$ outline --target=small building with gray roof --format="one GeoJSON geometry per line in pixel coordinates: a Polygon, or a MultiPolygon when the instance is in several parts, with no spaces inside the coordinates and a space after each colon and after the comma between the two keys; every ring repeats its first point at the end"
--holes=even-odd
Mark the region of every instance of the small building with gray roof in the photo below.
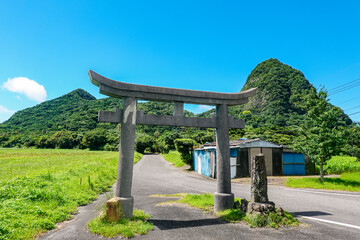
{"type": "MultiPolygon", "coordinates": [[[[238,140],[230,141],[230,154],[231,178],[240,177],[246,177],[250,176],[250,165],[251,157],[261,153],[265,155],[265,159],[266,171],[268,176],[295,175],[305,175],[305,158],[304,154],[295,152],[287,147],[259,139],[240,139],[238,140]]],[[[193,165],[196,172],[208,177],[216,178],[216,142],[203,144],[203,147],[195,149],[193,153],[193,165]]]]}

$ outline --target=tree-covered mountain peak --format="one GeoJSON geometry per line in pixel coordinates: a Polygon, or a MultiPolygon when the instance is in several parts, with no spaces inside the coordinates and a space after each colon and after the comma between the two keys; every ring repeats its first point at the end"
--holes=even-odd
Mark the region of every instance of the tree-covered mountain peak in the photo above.
{"type": "Polygon", "coordinates": [[[96,100],[96,98],[92,95],[86,91],[80,88],[77,89],[72,91],[58,98],[69,98],[73,99],[73,98],[77,99],[90,100],[96,100]]]}
{"type": "Polygon", "coordinates": [[[312,86],[306,78],[302,72],[290,66],[279,61],[278,59],[271,58],[258,64],[252,71],[249,75],[245,84],[242,90],[246,90],[253,87],[257,87],[259,91],[264,90],[269,91],[277,87],[282,88],[286,87],[286,90],[290,90],[293,92],[300,92],[303,90],[310,89],[312,86]]]}

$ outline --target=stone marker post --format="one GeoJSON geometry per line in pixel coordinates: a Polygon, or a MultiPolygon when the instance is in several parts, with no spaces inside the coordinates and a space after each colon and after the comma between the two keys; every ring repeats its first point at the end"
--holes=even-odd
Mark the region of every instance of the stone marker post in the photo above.
{"type": "Polygon", "coordinates": [[[267,179],[265,162],[265,158],[264,154],[258,154],[252,157],[251,162],[251,201],[248,205],[247,210],[250,213],[254,212],[252,211],[266,213],[274,210],[275,205],[273,202],[269,202],[268,198],[267,187],[267,179]]]}
{"type": "Polygon", "coordinates": [[[221,211],[232,208],[234,204],[234,196],[231,192],[231,185],[230,162],[230,157],[229,138],[228,109],[227,105],[222,104],[216,106],[216,145],[217,177],[217,192],[214,193],[214,208],[215,212],[221,211]]]}
{"type": "Polygon", "coordinates": [[[265,159],[264,154],[259,154],[257,155],[252,157],[251,166],[251,201],[254,202],[264,203],[268,202],[267,185],[267,179],[266,172],[265,159]]]}

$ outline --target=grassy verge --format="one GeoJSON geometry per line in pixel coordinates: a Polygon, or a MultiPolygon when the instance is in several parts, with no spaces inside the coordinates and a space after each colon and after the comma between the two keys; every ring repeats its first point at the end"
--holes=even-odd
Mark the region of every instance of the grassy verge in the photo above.
{"type": "Polygon", "coordinates": [[[351,191],[355,191],[360,192],[360,172],[352,172],[350,173],[343,173],[340,177],[328,178],[324,178],[324,182],[322,183],[321,183],[319,178],[289,178],[286,183],[286,186],[290,187],[299,188],[308,188],[321,189],[336,190],[351,191]]]}
{"type": "MultiPolygon", "coordinates": [[[[114,152],[84,151],[86,150],[34,149],[0,149],[0,239],[32,239],[36,235],[42,232],[55,228],[55,223],[69,219],[73,213],[77,212],[77,207],[88,203],[97,198],[99,193],[109,190],[115,181],[117,168],[118,157],[118,153],[114,152]]],[[[136,154],[136,159],[141,158],[141,155],[136,154]]]]}
{"type": "Polygon", "coordinates": [[[162,155],[165,159],[166,160],[171,163],[176,167],[181,167],[185,165],[186,164],[181,158],[181,156],[179,152],[175,151],[171,151],[167,154],[162,154],[162,155]]]}
{"type": "Polygon", "coordinates": [[[360,172],[360,163],[357,159],[356,157],[342,156],[334,156],[329,160],[327,161],[325,166],[324,167],[324,171],[328,174],[339,174],[347,172],[360,172]]]}
{"type": "MultiPolygon", "coordinates": [[[[277,228],[280,226],[296,226],[300,223],[291,214],[285,211],[277,211],[267,214],[247,214],[243,212],[239,209],[231,209],[219,212],[215,214],[224,220],[233,223],[245,221],[252,227],[270,227],[277,228]]],[[[183,203],[202,210],[208,212],[214,212],[214,195],[209,193],[199,194],[189,194],[181,193],[183,194],[165,195],[163,196],[168,197],[179,197],[180,199],[175,201],[171,201],[168,203],[183,203]]],[[[155,197],[162,197],[162,195],[152,195],[155,197]]],[[[235,201],[239,201],[241,200],[235,197],[235,201]]]]}
{"type": "Polygon", "coordinates": [[[89,231],[92,233],[101,235],[108,238],[113,237],[120,235],[121,237],[128,238],[135,236],[135,234],[144,235],[149,231],[153,230],[153,225],[145,220],[152,217],[151,215],[145,214],[142,210],[138,210],[134,209],[133,217],[129,219],[124,218],[119,220],[118,222],[111,223],[106,221],[105,215],[103,214],[89,222],[88,225],[89,231]]]}

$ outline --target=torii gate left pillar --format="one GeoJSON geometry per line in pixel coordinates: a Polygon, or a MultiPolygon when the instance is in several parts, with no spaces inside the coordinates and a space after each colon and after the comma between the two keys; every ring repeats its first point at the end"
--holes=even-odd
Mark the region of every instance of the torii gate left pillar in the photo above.
{"type": "Polygon", "coordinates": [[[117,180],[115,190],[115,197],[119,198],[124,216],[131,217],[133,213],[133,207],[134,199],[131,193],[133,172],[134,150],[135,139],[136,121],[136,110],[137,100],[131,97],[129,97],[124,100],[122,119],[118,119],[121,124],[121,132],[119,150],[119,160],[117,176],[117,180]]]}
{"type": "Polygon", "coordinates": [[[222,93],[187,90],[156,87],[123,83],[106,78],[90,70],[89,75],[91,82],[100,88],[100,93],[117,98],[125,98],[123,109],[118,109],[114,112],[102,111],[99,112],[99,122],[108,122],[121,123],[121,135],[119,151],[119,159],[118,172],[115,193],[115,197],[120,201],[121,209],[121,213],[128,218],[132,216],[134,199],[131,195],[132,180],[135,136],[135,129],[137,124],[175,126],[209,128],[216,128],[217,152],[217,191],[214,195],[214,208],[215,212],[233,208],[234,196],[231,192],[230,163],[229,134],[229,128],[244,128],[245,124],[243,120],[234,119],[228,115],[228,105],[239,105],[247,102],[249,97],[255,95],[256,89],[250,89],[246,91],[238,93],[222,93]],[[137,99],[174,102],[174,112],[173,116],[146,115],[141,111],[136,111],[136,105],[137,99]],[[212,118],[202,118],[184,117],[183,112],[183,103],[188,103],[210,105],[216,105],[216,117],[212,118]]]}

